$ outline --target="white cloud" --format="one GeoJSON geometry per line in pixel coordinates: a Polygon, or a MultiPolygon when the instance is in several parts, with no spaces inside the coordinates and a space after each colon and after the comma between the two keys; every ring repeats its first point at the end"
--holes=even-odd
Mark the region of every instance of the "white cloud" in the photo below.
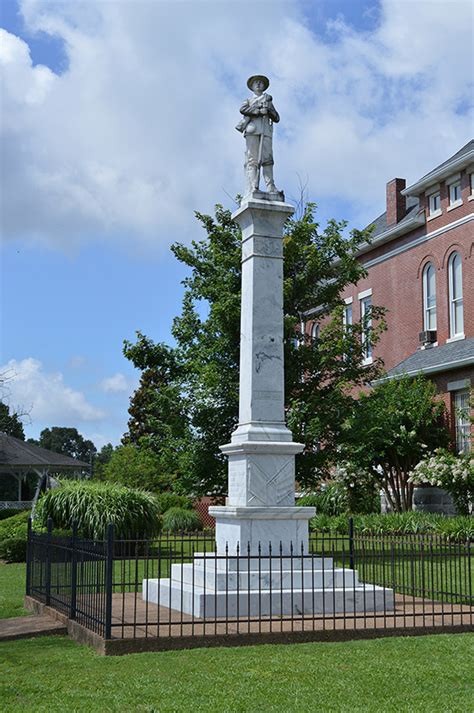
{"type": "Polygon", "coordinates": [[[21,5],[27,27],[64,38],[70,68],[59,77],[43,66],[32,66],[26,43],[4,32],[0,61],[4,78],[3,174],[6,178],[4,227],[7,237],[28,235],[65,247],[98,234],[151,249],[177,239],[188,240],[195,225],[193,209],[210,210],[213,203],[243,189],[243,139],[234,129],[240,100],[246,95],[245,77],[259,70],[272,76],[272,93],[283,120],[276,133],[276,180],[291,195],[297,194],[297,174],[309,176],[311,194],[322,205],[325,200],[342,199],[354,202],[358,219],[370,218],[382,207],[386,181],[398,174],[414,180],[469,140],[473,116],[457,110],[471,95],[472,4],[468,1],[383,0],[378,25],[373,31],[356,32],[339,19],[315,33],[303,18],[298,3],[252,3],[240,2],[61,2],[22,0],[21,5]]]}
{"type": "Polygon", "coordinates": [[[65,384],[63,376],[60,372],[48,373],[44,371],[42,363],[38,360],[30,357],[19,361],[14,359],[0,367],[0,372],[7,372],[11,377],[7,383],[8,397],[9,402],[14,405],[19,405],[30,412],[32,422],[45,421],[52,425],[76,426],[78,422],[83,422],[99,420],[104,417],[104,412],[89,403],[82,392],[75,390],[65,384]]]}
{"type": "Polygon", "coordinates": [[[118,393],[121,392],[126,392],[131,388],[125,376],[121,373],[116,373],[116,374],[101,381],[101,386],[102,390],[106,392],[118,393]]]}

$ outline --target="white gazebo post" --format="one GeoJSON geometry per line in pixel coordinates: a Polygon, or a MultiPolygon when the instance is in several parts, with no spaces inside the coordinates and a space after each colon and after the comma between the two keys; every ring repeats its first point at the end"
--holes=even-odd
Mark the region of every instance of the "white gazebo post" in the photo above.
{"type": "Polygon", "coordinates": [[[271,200],[272,196],[255,191],[252,196],[247,196],[233,216],[242,229],[242,286],[241,309],[239,420],[230,442],[220,448],[229,457],[228,498],[226,506],[215,506],[208,510],[216,518],[216,539],[218,553],[235,553],[238,547],[242,556],[249,549],[254,555],[259,547],[262,553],[268,550],[270,544],[276,554],[282,547],[283,553],[307,551],[308,535],[308,520],[315,515],[315,508],[295,507],[295,455],[303,450],[303,445],[292,441],[292,435],[285,424],[284,409],[283,306],[283,233],[285,222],[294,213],[294,208],[280,199],[281,193],[275,195],[281,200],[271,200]]]}

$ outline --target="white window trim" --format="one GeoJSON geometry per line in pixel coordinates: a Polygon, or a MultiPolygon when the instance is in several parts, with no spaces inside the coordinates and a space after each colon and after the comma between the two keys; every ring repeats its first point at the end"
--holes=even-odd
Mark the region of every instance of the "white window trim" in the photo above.
{"type": "Polygon", "coordinates": [[[344,298],[344,302],[347,306],[348,305],[353,303],[353,297],[346,297],[348,298],[344,298]]]}
{"type": "Polygon", "coordinates": [[[465,334],[464,332],[453,336],[446,339],[446,343],[449,343],[465,339],[465,334]]]}
{"type": "MultiPolygon", "coordinates": [[[[372,289],[370,288],[358,294],[361,321],[365,315],[363,304],[367,298],[372,296],[372,289]]],[[[370,348],[370,352],[371,352],[369,356],[365,356],[362,362],[362,365],[365,366],[373,363],[373,346],[370,339],[371,338],[367,339],[367,335],[365,331],[362,334],[365,343],[366,342],[370,348]]],[[[370,316],[369,335],[372,327],[372,316],[370,316]]],[[[372,304],[369,306],[372,307],[372,304]]]]}
{"type": "Polygon", "coordinates": [[[462,204],[462,188],[461,173],[451,177],[446,181],[446,185],[448,194],[448,206],[447,211],[452,210],[462,204]],[[451,201],[451,187],[459,183],[460,194],[461,194],[460,198],[454,201],[451,201]]]}
{"type": "Polygon", "coordinates": [[[436,269],[432,262],[428,262],[423,269],[422,275],[423,319],[423,329],[426,331],[437,330],[437,311],[436,288],[436,269]],[[427,318],[430,311],[428,307],[428,282],[427,275],[430,268],[433,270],[435,283],[434,300],[434,320],[435,324],[434,328],[429,327],[427,318]]]}
{"type": "Polygon", "coordinates": [[[464,331],[457,333],[453,331],[455,327],[454,321],[454,312],[453,307],[454,297],[453,270],[452,268],[455,257],[459,257],[461,264],[461,297],[456,298],[457,300],[462,299],[463,307],[462,315],[464,324],[463,282],[462,279],[463,274],[461,253],[455,251],[450,256],[448,262],[448,289],[449,311],[449,328],[450,336],[447,342],[455,341],[458,339],[464,339],[465,337],[464,331]]]}
{"type": "Polygon", "coordinates": [[[440,209],[437,210],[432,213],[429,213],[429,209],[428,207],[428,211],[427,222],[442,215],[442,210],[440,209]]]}
{"type": "Polygon", "coordinates": [[[452,392],[453,400],[453,413],[455,425],[455,434],[456,448],[459,453],[471,453],[472,444],[471,423],[469,411],[470,392],[469,388],[464,388],[452,392]],[[468,404],[466,410],[463,409],[463,417],[460,419],[460,409],[457,407],[456,402],[459,397],[463,397],[466,396],[468,404]],[[461,444],[468,446],[465,448],[460,448],[459,437],[461,434],[461,444]]]}

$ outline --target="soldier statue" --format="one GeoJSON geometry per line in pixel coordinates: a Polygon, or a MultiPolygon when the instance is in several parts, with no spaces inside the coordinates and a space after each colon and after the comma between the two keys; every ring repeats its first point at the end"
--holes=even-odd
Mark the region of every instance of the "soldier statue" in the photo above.
{"type": "Polygon", "coordinates": [[[273,104],[272,96],[264,92],[269,86],[269,79],[262,75],[255,75],[248,78],[247,85],[254,95],[242,104],[240,112],[244,117],[235,128],[242,133],[246,140],[245,169],[246,181],[246,196],[259,192],[260,171],[262,171],[266,187],[268,193],[273,194],[271,199],[284,200],[283,193],[276,188],[273,176],[273,150],[272,146],[273,130],[273,123],[279,122],[280,118],[273,104]]]}

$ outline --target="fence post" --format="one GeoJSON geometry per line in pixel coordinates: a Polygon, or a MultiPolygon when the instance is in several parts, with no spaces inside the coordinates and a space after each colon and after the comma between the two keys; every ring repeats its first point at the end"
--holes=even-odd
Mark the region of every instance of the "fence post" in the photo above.
{"type": "Polygon", "coordinates": [[[69,619],[76,619],[77,592],[77,524],[75,521],[72,526],[71,549],[71,591],[70,608],[69,619]]]}
{"type": "Polygon", "coordinates": [[[46,573],[45,590],[45,603],[48,607],[50,605],[51,585],[51,558],[52,540],[52,536],[53,522],[51,518],[48,518],[47,523],[47,530],[46,553],[46,573]]]}
{"type": "Polygon", "coordinates": [[[107,528],[106,553],[106,575],[105,608],[105,639],[111,639],[112,605],[113,573],[114,561],[114,526],[110,522],[107,528]]]}
{"type": "Polygon", "coordinates": [[[29,596],[31,591],[31,559],[32,561],[31,552],[32,544],[31,540],[32,526],[32,519],[33,518],[29,517],[27,527],[27,536],[26,559],[26,595],[29,596]]]}
{"type": "Polygon", "coordinates": [[[355,567],[354,546],[354,524],[352,516],[349,519],[349,554],[350,556],[349,567],[352,571],[355,567]]]}

